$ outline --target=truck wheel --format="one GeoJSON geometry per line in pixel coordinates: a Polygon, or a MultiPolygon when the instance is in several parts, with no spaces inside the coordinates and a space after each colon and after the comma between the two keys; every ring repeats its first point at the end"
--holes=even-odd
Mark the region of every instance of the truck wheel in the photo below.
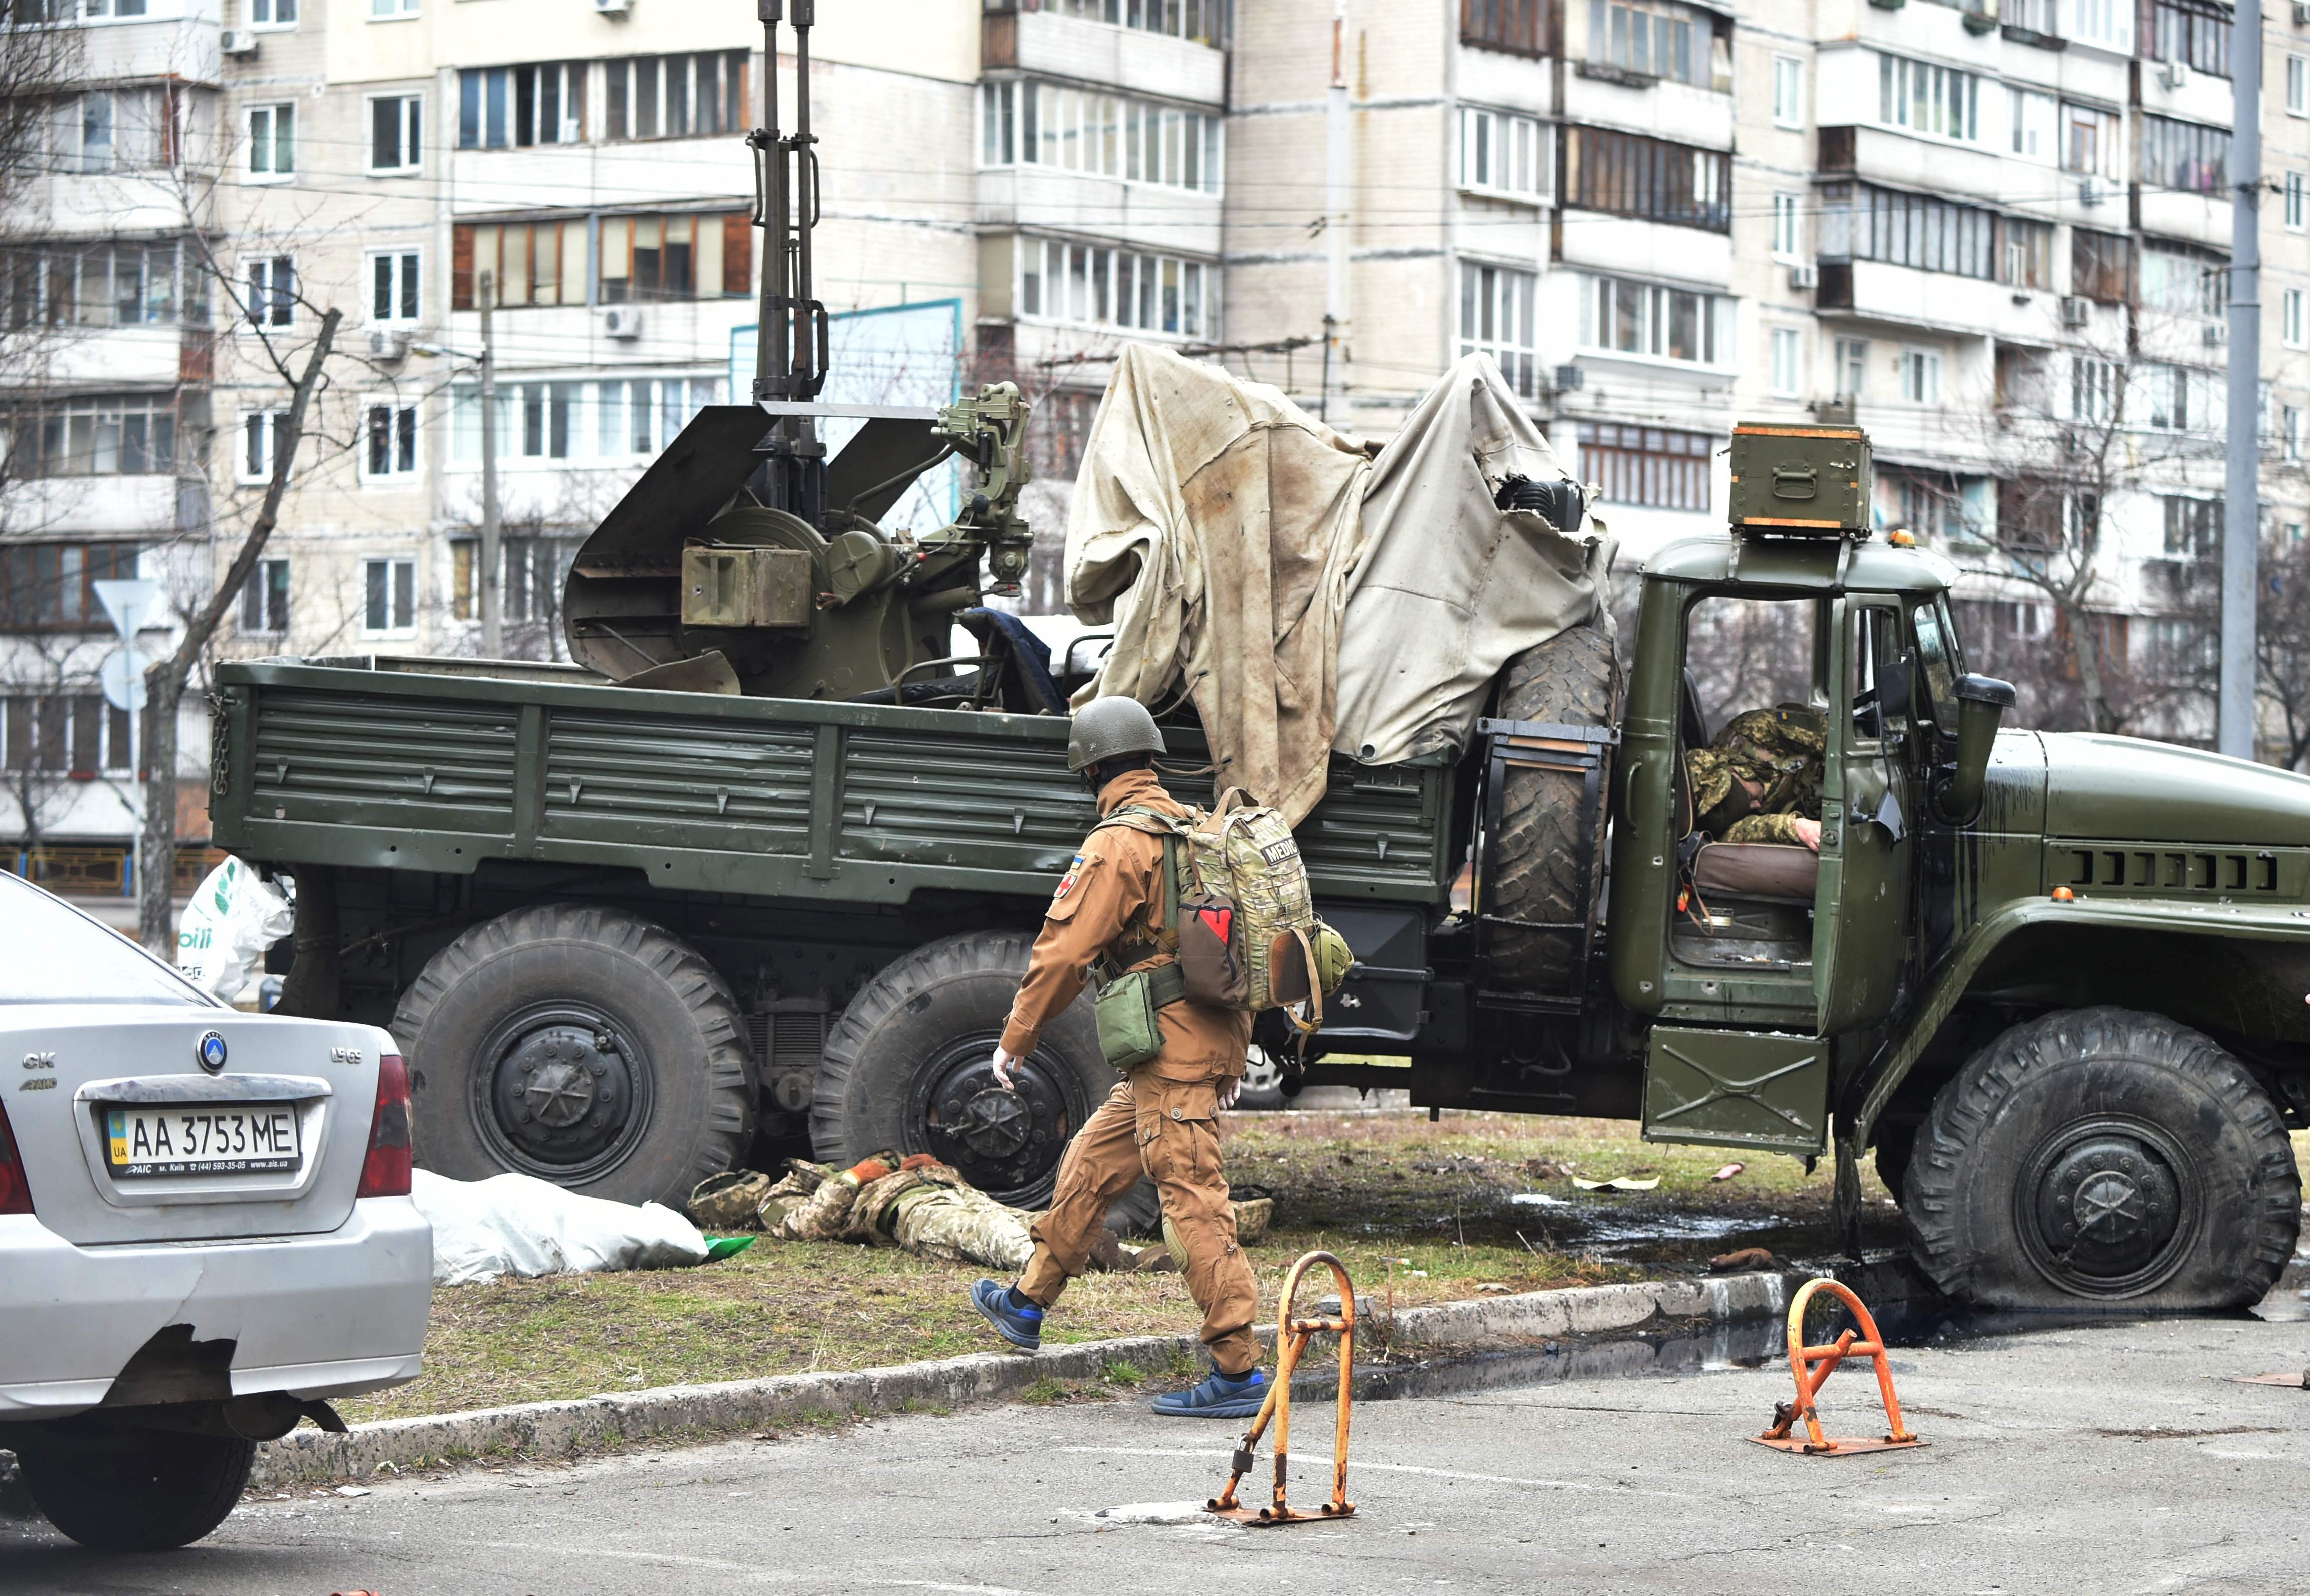
{"type": "MultiPolygon", "coordinates": [[[[1593,893],[1602,888],[1602,851],[1610,779],[1599,782],[1594,802],[1584,803],[1583,784],[1560,774],[1522,768],[1507,773],[1481,913],[1491,917],[1491,964],[1496,976],[1509,989],[1559,993],[1568,988],[1579,957],[1579,932],[1573,929],[1532,929],[1539,924],[1560,927],[1588,921],[1593,902],[1579,901],[1584,869],[1593,893]]],[[[1503,675],[1497,714],[1503,719],[1609,727],[1618,720],[1619,686],[1611,638],[1601,626],[1584,622],[1511,658],[1503,675]]]]}
{"type": "MultiPolygon", "coordinates": [[[[843,1167],[882,1149],[931,1153],[952,1166],[974,1185],[1012,1207],[1033,1210],[1047,1203],[1066,1142],[1112,1090],[1116,1078],[1099,1048],[1087,994],[1046,1026],[1038,1046],[1015,1075],[1016,1091],[1004,1092],[994,1083],[989,1063],[1028,963],[1032,939],[1020,932],[959,934],[925,945],[887,967],[858,993],[829,1032],[810,1113],[812,1141],[820,1158],[843,1167]]],[[[1152,1185],[1143,1180],[1110,1207],[1108,1227],[1131,1234],[1144,1233],[1157,1222],[1160,1208],[1152,1185]]]]}
{"type": "Polygon", "coordinates": [[[119,1448],[86,1449],[75,1444],[19,1444],[19,1462],[25,1488],[44,1516],[63,1534],[86,1547],[103,1551],[151,1551],[173,1549],[205,1537],[223,1522],[237,1503],[250,1471],[256,1444],[247,1440],[178,1432],[142,1431],[119,1448]]]}
{"type": "Polygon", "coordinates": [[[2202,1035],[2159,1016],[2099,1007],[2057,1012],[2010,1029],[1977,1054],[1938,1093],[1906,1171],[1904,1217],[1913,1253],[1924,1273],[1949,1296],[1990,1307],[2045,1308],[2102,1302],[2163,1311],[2200,1311],[2248,1305],[2269,1292],[2296,1245],[2301,1185],[2280,1115],[2245,1068],[2202,1035]]]}
{"type": "Polygon", "coordinates": [[[751,1141],[755,1107],[753,1071],[738,1008],[726,984],[698,953],[656,924],[610,907],[556,904],[519,909],[469,930],[435,956],[401,1000],[391,1028],[410,1063],[415,1160],[421,1167],[460,1181],[518,1171],[590,1195],[634,1203],[654,1200],[679,1209],[699,1180],[728,1168],[751,1141]]]}

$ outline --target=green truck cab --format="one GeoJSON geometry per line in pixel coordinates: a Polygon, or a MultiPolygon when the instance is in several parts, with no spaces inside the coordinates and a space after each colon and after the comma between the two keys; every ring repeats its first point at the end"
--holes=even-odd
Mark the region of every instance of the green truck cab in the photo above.
{"type": "MultiPolygon", "coordinates": [[[[2287,1132],[2310,1107],[2310,779],[2145,741],[2000,728],[2012,690],[1967,672],[1947,560],[1866,531],[1867,440],[1849,429],[1736,431],[1733,533],[1676,542],[1647,561],[1631,634],[1584,625],[1510,662],[1476,738],[1458,757],[1376,768],[1335,755],[1328,794],[1298,829],[1321,909],[1359,956],[1298,1079],[1408,1087],[1416,1105],[1640,1118],[1648,1139],[1835,1159],[1847,1238],[1858,1238],[1859,1160],[1872,1149],[1923,1271],[1952,1296],[1991,1305],[2209,1309],[2257,1299],[2293,1252],[2301,1193],[2287,1132]],[[1746,705],[1699,703],[1694,640],[1728,606],[1773,608],[1810,646],[1801,711],[1820,728],[1818,844],[1724,841],[1694,816],[1688,756],[1746,705]]],[[[1091,818],[1089,798],[1064,770],[1064,716],[615,687],[580,668],[361,658],[221,666],[211,803],[218,843],[297,882],[298,924],[282,1006],[385,1023],[411,1055],[420,1162],[461,1178],[517,1168],[603,1195],[679,1199],[698,1177],[800,1136],[834,1159],[890,1145],[937,1153],[1005,1199],[1031,1206],[1047,1193],[1060,1149],[1110,1080],[1084,1010],[1049,1028],[1016,1096],[994,1089],[986,1063],[1048,895],[1091,818]]],[[[1200,727],[1177,724],[1173,764],[1200,765],[1200,727]]],[[[1144,1190],[1121,1206],[1134,1222],[1152,1217],[1144,1190]]]]}

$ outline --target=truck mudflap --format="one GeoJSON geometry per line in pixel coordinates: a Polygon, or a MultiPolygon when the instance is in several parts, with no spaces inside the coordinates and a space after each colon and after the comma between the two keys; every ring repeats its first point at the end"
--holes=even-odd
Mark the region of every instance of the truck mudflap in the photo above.
{"type": "Polygon", "coordinates": [[[1793,1034],[1654,1025],[1651,1029],[1646,1054],[1643,1132],[1646,1141],[1730,1147],[1812,1158],[1825,1149],[1830,1046],[1825,1039],[1793,1034]]]}

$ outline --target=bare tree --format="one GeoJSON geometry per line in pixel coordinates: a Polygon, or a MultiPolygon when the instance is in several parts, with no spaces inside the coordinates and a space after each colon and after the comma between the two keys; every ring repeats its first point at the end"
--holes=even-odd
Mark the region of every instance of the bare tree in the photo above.
{"type": "Polygon", "coordinates": [[[2302,770],[2310,756],[2310,541],[2265,538],[2261,558],[2257,636],[2257,670],[2261,699],[2274,712],[2284,736],[2280,752],[2286,768],[2302,770]]]}

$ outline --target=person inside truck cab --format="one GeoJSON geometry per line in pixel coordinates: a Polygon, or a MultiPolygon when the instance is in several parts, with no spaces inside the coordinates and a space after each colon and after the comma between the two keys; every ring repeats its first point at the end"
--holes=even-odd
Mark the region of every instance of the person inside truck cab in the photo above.
{"type": "Polygon", "coordinates": [[[1784,704],[1770,709],[1753,709],[1737,716],[1705,747],[1687,749],[1684,756],[1696,833],[1718,842],[1802,845],[1818,853],[1826,734],[1823,716],[1802,705],[1784,704]]]}

